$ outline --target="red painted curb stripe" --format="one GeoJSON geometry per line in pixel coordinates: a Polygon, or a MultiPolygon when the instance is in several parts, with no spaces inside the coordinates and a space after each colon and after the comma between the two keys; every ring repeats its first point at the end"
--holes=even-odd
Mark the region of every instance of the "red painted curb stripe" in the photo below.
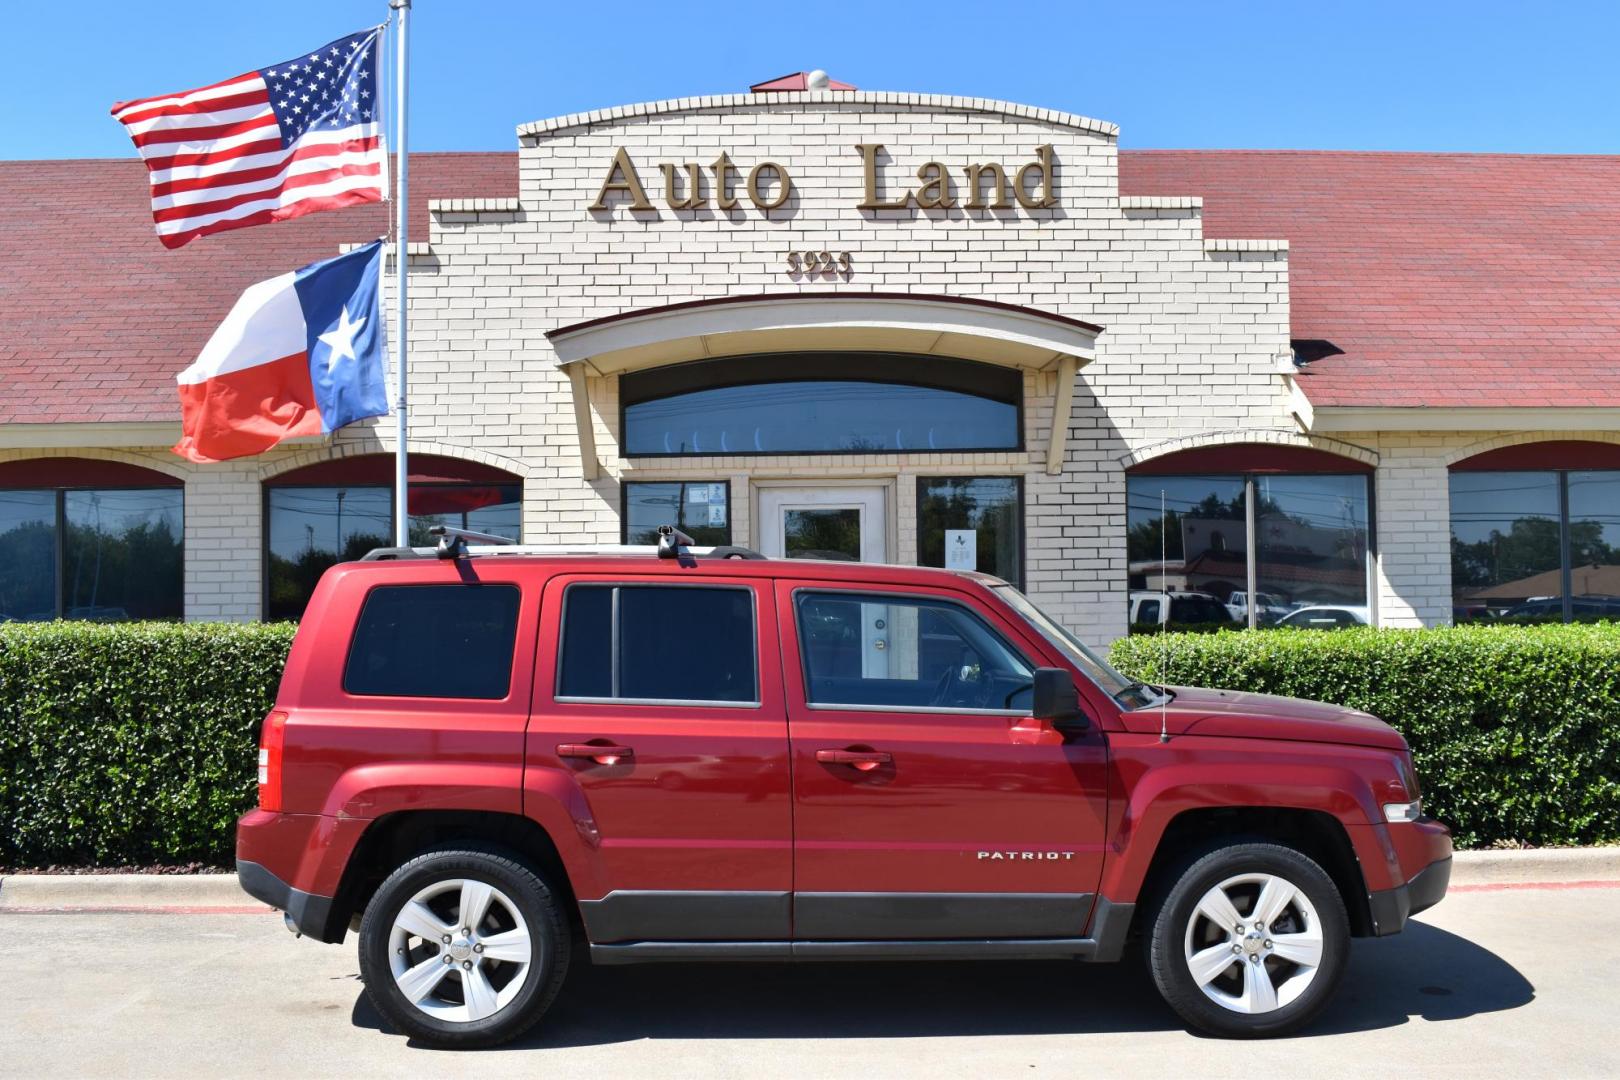
{"type": "Polygon", "coordinates": [[[1451,885],[1447,891],[1452,893],[1505,891],[1522,889],[1527,890],[1611,889],[1620,889],[1620,881],[1594,880],[1582,880],[1563,882],[1518,882],[1451,885]]]}
{"type": "Polygon", "coordinates": [[[262,905],[150,905],[146,906],[130,905],[76,905],[70,906],[0,907],[0,915],[19,914],[159,914],[182,915],[252,915],[273,913],[275,909],[262,905]]]}

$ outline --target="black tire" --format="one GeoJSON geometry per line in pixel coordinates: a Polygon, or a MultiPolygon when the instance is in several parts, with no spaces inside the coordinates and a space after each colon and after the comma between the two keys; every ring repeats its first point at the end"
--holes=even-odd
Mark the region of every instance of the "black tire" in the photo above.
{"type": "MultiPolygon", "coordinates": [[[[366,993],[375,1008],[400,1032],[433,1046],[448,1048],[477,1048],[497,1045],[516,1038],[535,1024],[552,1004],[566,975],[572,944],[567,920],[552,891],[534,870],[505,852],[467,848],[423,852],[398,868],[380,885],[366,908],[359,934],[359,962],[366,993]],[[431,885],[456,879],[471,880],[492,886],[510,900],[527,925],[531,946],[530,969],[515,995],[495,1012],[479,1020],[448,1021],[431,1015],[408,1000],[397,984],[391,965],[390,949],[395,920],[408,901],[431,885]]],[[[460,995],[460,976],[453,961],[446,969],[456,977],[448,994],[460,995]]]]}
{"type": "MultiPolygon", "coordinates": [[[[1238,1038],[1270,1037],[1288,1033],[1310,1022],[1326,1007],[1341,980],[1348,957],[1350,930],[1343,899],[1336,885],[1319,864],[1297,850],[1272,843],[1234,843],[1211,850],[1191,862],[1169,888],[1151,916],[1147,941],[1149,967],[1163,998],[1190,1027],[1214,1035],[1238,1038]],[[1187,958],[1188,938],[1201,931],[1206,937],[1205,948],[1220,944],[1211,921],[1193,922],[1200,901],[1212,888],[1233,878],[1254,873],[1280,877],[1305,896],[1316,913],[1322,936],[1321,958],[1314,975],[1290,1002],[1265,1012],[1245,1013],[1223,1006],[1207,996],[1192,973],[1187,958]]],[[[1210,985],[1218,992],[1232,985],[1246,985],[1245,951],[1210,985]]],[[[1302,970],[1281,959],[1262,954],[1257,961],[1269,982],[1302,970]]],[[[1304,908],[1291,906],[1281,918],[1289,920],[1303,920],[1304,908]]],[[[1236,909],[1239,916],[1251,915],[1255,899],[1236,909]]]]}

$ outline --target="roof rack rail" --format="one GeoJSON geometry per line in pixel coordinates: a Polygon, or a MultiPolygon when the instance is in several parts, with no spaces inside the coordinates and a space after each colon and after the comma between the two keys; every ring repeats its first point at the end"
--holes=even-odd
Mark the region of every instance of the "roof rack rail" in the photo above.
{"type": "Polygon", "coordinates": [[[671,526],[661,526],[659,543],[654,545],[596,544],[519,544],[507,538],[444,526],[434,526],[429,533],[441,537],[437,547],[390,547],[371,549],[359,561],[390,561],[427,558],[455,559],[473,557],[570,555],[652,555],[666,559],[738,559],[759,560],[768,558],[754,549],[737,545],[699,546],[688,536],[671,526]]]}

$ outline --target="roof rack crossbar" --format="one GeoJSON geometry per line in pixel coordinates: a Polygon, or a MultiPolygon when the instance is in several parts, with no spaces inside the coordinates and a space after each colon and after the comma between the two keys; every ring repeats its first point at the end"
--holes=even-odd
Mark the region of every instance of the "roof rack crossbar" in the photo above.
{"type": "Polygon", "coordinates": [[[440,559],[451,559],[461,557],[467,551],[467,542],[471,540],[486,545],[514,545],[515,541],[503,536],[444,525],[434,525],[429,528],[428,533],[439,538],[436,551],[440,559]]]}
{"type": "Polygon", "coordinates": [[[661,559],[679,559],[690,553],[690,548],[695,544],[695,540],[672,525],[658,525],[657,556],[661,559]]]}

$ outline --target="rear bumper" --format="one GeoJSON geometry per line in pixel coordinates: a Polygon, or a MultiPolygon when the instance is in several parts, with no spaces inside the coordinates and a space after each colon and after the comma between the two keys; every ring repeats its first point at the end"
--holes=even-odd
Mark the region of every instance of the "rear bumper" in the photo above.
{"type": "Polygon", "coordinates": [[[340,943],[347,929],[347,915],[334,911],[341,887],[345,865],[368,821],[327,816],[270,812],[254,809],[239,819],[236,834],[236,859],[240,884],[249,894],[288,914],[298,931],[323,942],[340,943]]]}
{"type": "Polygon", "coordinates": [[[1404,928],[1408,918],[1437,904],[1444,896],[1448,888],[1452,867],[1452,858],[1448,855],[1421,870],[1405,884],[1391,889],[1375,891],[1370,896],[1370,907],[1375,936],[1385,936],[1399,932],[1404,928]]]}
{"type": "Polygon", "coordinates": [[[237,860],[237,874],[242,888],[252,896],[287,914],[293,927],[303,934],[318,940],[325,940],[333,903],[333,897],[316,895],[293,888],[260,864],[249,861],[237,860]]]}

